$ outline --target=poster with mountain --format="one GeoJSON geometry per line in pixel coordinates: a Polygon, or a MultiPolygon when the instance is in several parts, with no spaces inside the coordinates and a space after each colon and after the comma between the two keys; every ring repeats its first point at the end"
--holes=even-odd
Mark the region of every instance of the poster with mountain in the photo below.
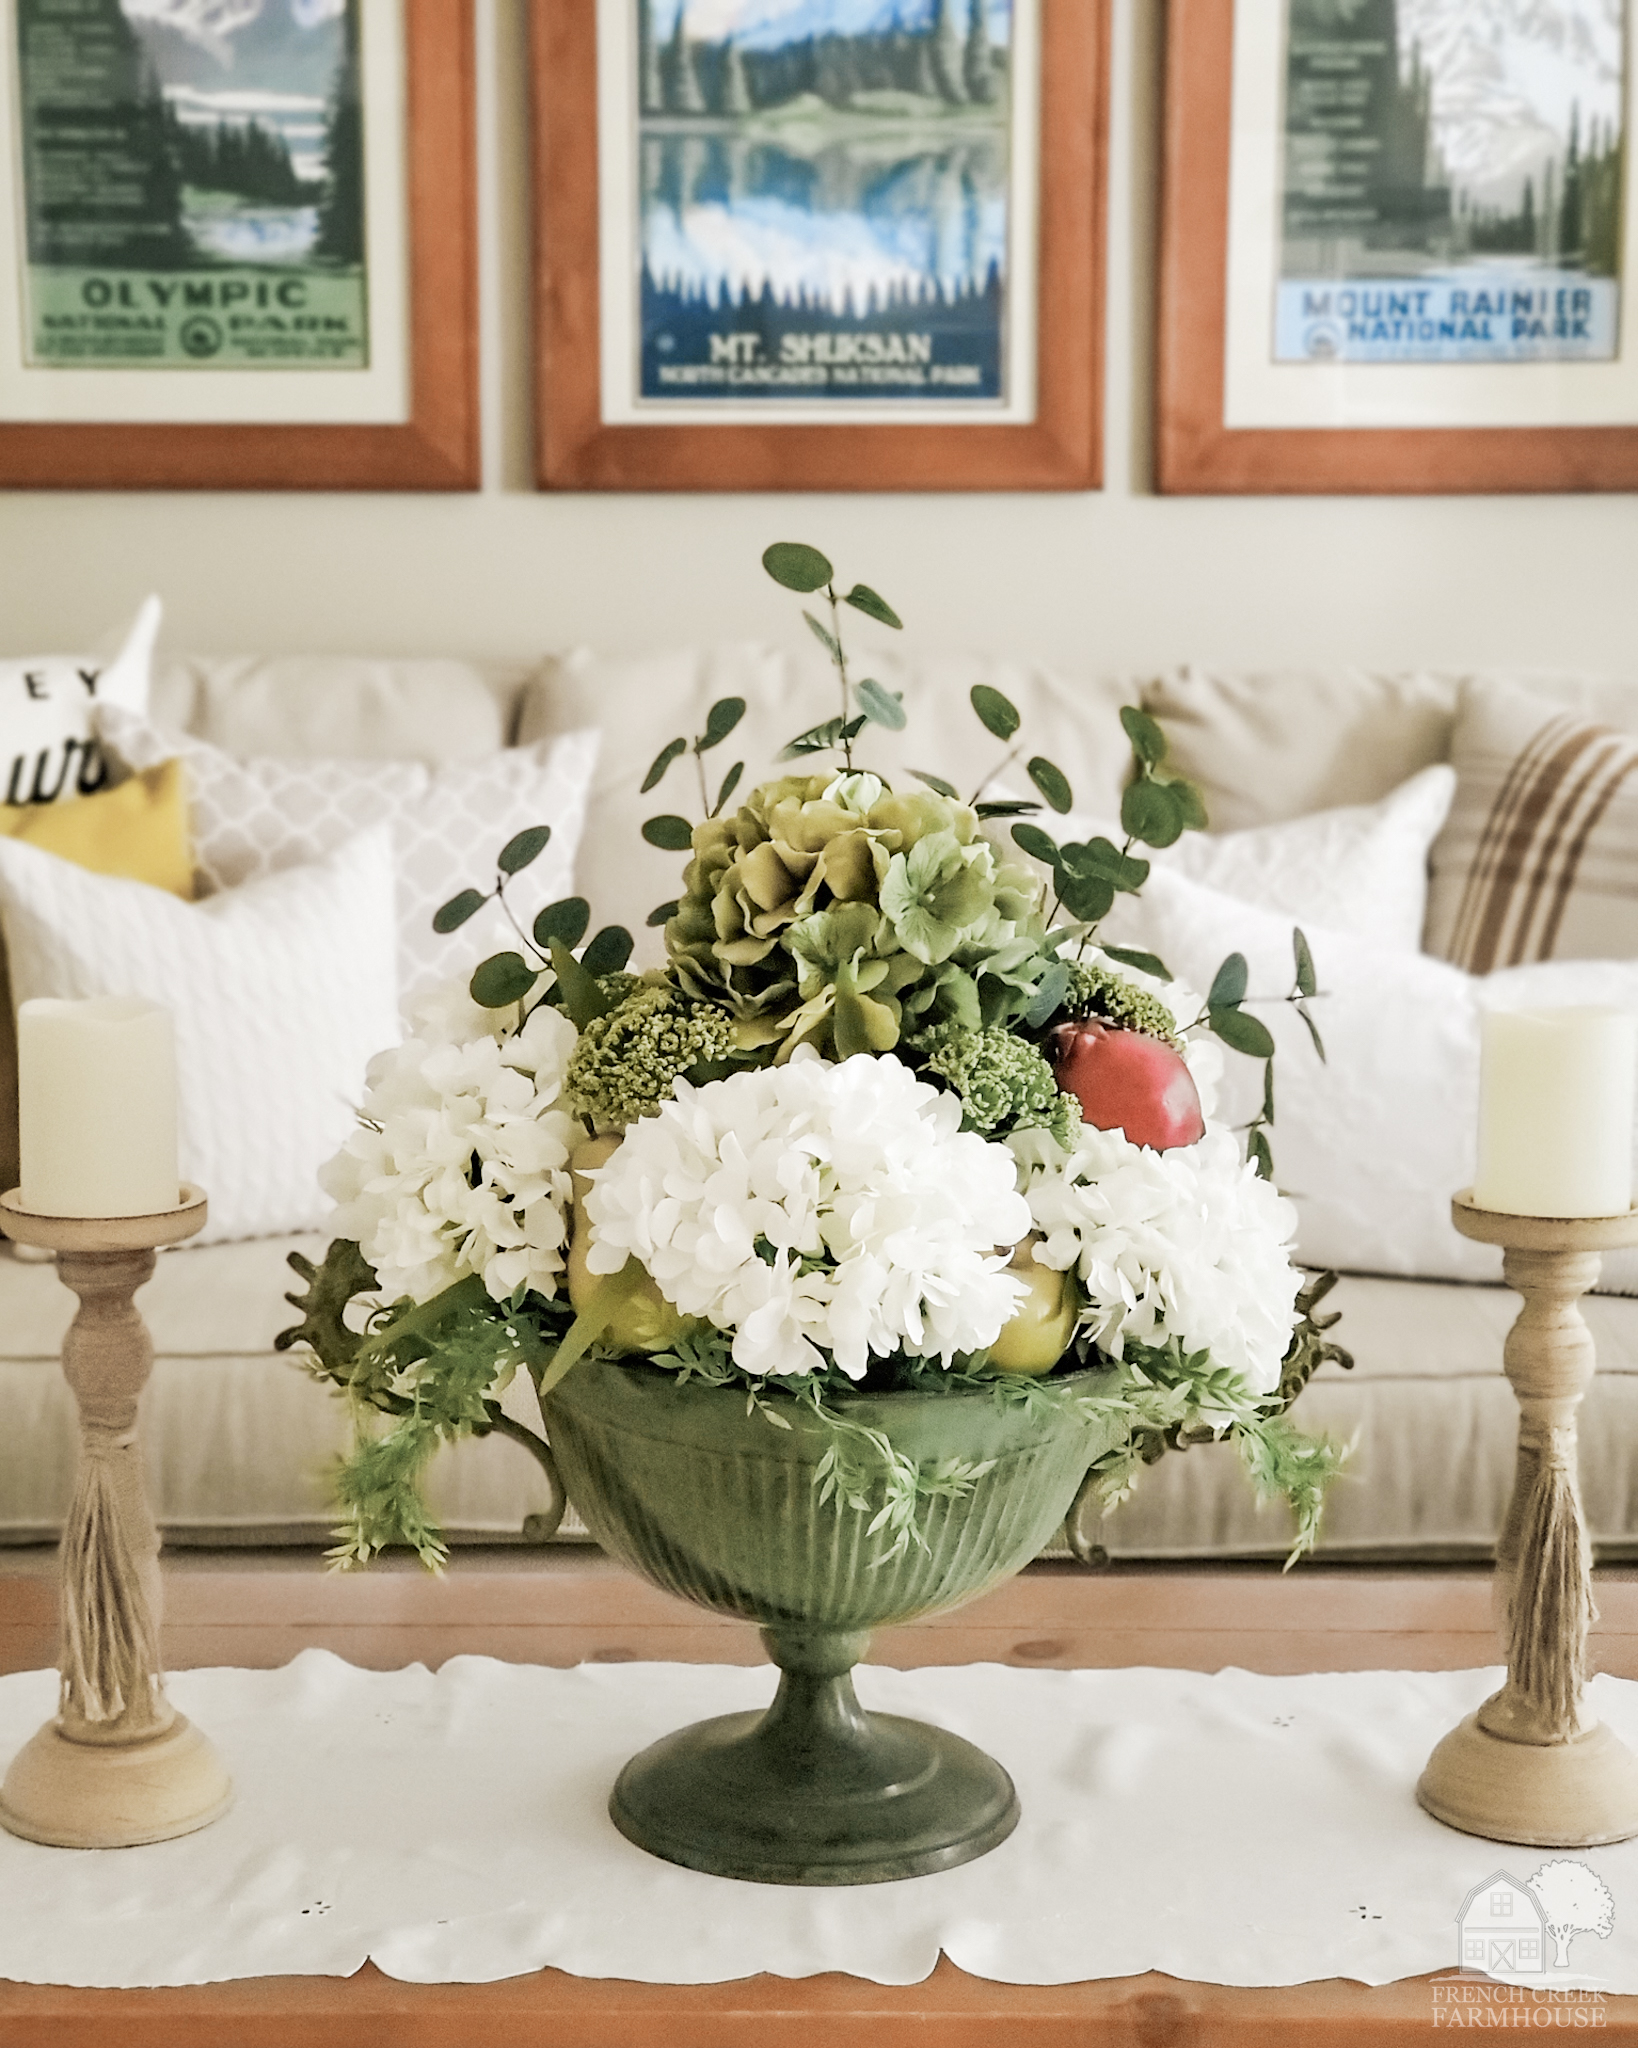
{"type": "Polygon", "coordinates": [[[860,402],[993,408],[1009,399],[1008,292],[1016,288],[1018,215],[1012,184],[1014,0],[626,0],[636,12],[631,58],[635,291],[633,398],[640,406],[860,402]]]}
{"type": "Polygon", "coordinates": [[[1287,0],[1280,257],[1273,331],[1274,362],[1469,363],[1615,360],[1619,351],[1626,32],[1626,0],[1287,0]]]}
{"type": "Polygon", "coordinates": [[[366,369],[370,364],[359,0],[13,0],[18,122],[14,147],[25,242],[22,254],[23,360],[59,368],[366,369]]]}

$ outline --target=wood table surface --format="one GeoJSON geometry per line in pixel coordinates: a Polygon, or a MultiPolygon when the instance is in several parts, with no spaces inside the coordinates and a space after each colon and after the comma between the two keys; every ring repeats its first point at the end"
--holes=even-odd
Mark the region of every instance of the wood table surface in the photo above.
{"type": "Polygon", "coordinates": [[[795,1980],[763,1976],[720,1985],[682,1988],[582,1979],[552,1970],[487,1985],[413,1985],[396,1982],[368,1966],[350,1978],[261,1979],[166,1991],[81,1991],[0,1983],[0,2043],[5,2048],[913,2048],[1249,2048],[1403,2048],[1455,2027],[1523,2029],[1538,2039],[1580,2034],[1638,2045],[1638,1998],[1556,1993],[1559,2002],[1454,1973],[1374,1988],[1335,1980],[1267,1990],[1202,1986],[1155,1974],[1054,1987],[1005,1986],[970,1977],[943,1959],[930,1978],[912,1987],[884,1987],[834,1973],[795,1980]]]}

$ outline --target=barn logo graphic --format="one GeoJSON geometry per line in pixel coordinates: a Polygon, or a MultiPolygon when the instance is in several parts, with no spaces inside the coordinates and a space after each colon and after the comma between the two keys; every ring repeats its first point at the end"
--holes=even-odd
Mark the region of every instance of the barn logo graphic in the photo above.
{"type": "Polygon", "coordinates": [[[1591,1958],[1572,1954],[1582,1935],[1606,1939],[1614,1928],[1614,1902],[1606,1884],[1587,1864],[1571,1859],[1555,1859],[1540,1866],[1524,1881],[1498,1869],[1468,1893],[1456,1915],[1458,1968],[1512,1982],[1548,1984],[1578,1963],[1584,1968],[1591,1958]]]}

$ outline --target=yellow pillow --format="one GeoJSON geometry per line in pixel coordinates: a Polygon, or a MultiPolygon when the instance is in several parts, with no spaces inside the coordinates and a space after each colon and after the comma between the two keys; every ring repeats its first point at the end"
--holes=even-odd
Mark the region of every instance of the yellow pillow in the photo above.
{"type": "Polygon", "coordinates": [[[134,775],[117,787],[64,802],[0,807],[0,832],[100,874],[139,881],[191,900],[195,895],[184,766],[179,757],[134,775]]]}

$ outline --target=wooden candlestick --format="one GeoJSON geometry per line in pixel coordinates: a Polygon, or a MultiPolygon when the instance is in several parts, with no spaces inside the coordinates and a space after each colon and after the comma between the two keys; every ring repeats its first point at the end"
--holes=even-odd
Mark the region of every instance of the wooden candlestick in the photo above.
{"type": "Polygon", "coordinates": [[[172,1708],[165,1694],[158,1650],[162,1600],[158,1536],[147,1499],[137,1430],[138,1398],[152,1367],[152,1344],[133,1297],[154,1272],[156,1247],[185,1240],[204,1226],[207,1204],[200,1190],[184,1186],[179,1207],[156,1215],[91,1219],[35,1215],[21,1209],[18,1191],[0,1195],[0,1231],[16,1241],[55,1251],[60,1276],[81,1303],[63,1346],[62,1365],[78,1405],[82,1435],[79,1476],[61,1547],[60,1693],[58,1714],[15,1757],[0,1788],[0,1824],[16,1835],[53,1846],[95,1848],[135,1846],[192,1832],[220,1816],[232,1799],[228,1773],[206,1738],[172,1708]]]}
{"type": "Polygon", "coordinates": [[[1522,1411],[1514,1491],[1496,1551],[1495,1609],[1508,1657],[1507,1683],[1436,1746],[1416,1790],[1419,1801],[1434,1817],[1464,1832],[1497,1841],[1565,1848],[1588,1847],[1638,1836],[1638,1758],[1584,1707],[1587,1634],[1596,1615],[1577,1476],[1577,1410],[1596,1367],[1594,1344],[1577,1305],[1599,1276],[1602,1252],[1638,1243],[1638,1210],[1606,1218],[1564,1219],[1521,1216],[1478,1208],[1467,1193],[1454,1198],[1453,1222],[1466,1237],[1503,1246],[1506,1282],[1525,1303],[1505,1343],[1504,1364],[1522,1411]]]}

